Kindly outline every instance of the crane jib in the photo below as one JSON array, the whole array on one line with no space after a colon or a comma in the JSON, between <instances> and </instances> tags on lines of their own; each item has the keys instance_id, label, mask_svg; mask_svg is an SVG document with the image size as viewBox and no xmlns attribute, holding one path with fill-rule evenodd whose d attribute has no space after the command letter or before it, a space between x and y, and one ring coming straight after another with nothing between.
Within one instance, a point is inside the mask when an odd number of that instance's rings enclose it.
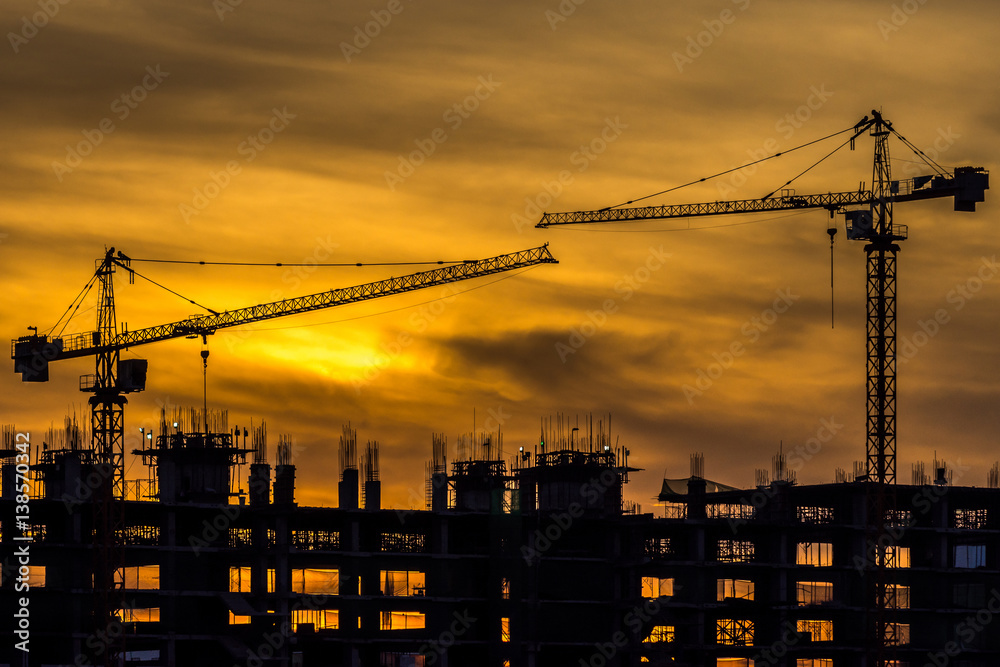
<instances>
[{"instance_id":1,"label":"crane jib","mask_svg":"<svg viewBox=\"0 0 1000 667\"><path fill-rule=\"evenodd\" d=\"M876 202L876 195L867 189L858 191L807 195L784 194L769 198L625 208L610 208L588 211L545 213L536 227L546 227L554 225L648 220L820 208L835 212L850 206L870 205ZM955 211L974 211L976 203L984 201L984 190L989 188L987 170L976 167L959 167L951 177L937 175L890 182L891 201L902 202L953 196L955 200Z\"/></svg>"},{"instance_id":2,"label":"crane jib","mask_svg":"<svg viewBox=\"0 0 1000 667\"><path fill-rule=\"evenodd\" d=\"M12 341L12 352L15 368L25 382L44 382L48 380L48 363L57 360L90 356L173 338L209 335L220 329L313 311L426 288L547 263L558 263L545 244L539 247L480 260L469 260L462 263L350 287L192 318L147 328L118 333L112 342L102 340L98 331L57 338L40 335L25 336Z\"/></svg>"}]
</instances>

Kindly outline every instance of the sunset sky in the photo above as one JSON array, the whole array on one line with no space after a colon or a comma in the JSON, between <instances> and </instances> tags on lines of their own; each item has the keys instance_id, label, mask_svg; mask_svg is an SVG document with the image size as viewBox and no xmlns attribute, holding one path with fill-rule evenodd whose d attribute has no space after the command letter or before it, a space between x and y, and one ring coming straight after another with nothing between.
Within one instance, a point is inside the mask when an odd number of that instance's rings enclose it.
<instances>
[{"instance_id":1,"label":"sunset sky","mask_svg":"<svg viewBox=\"0 0 1000 667\"><path fill-rule=\"evenodd\" d=\"M488 257L548 243L559 264L443 287L219 333L210 340L209 406L228 409L230 425L267 422L273 456L279 432L294 438L300 503L336 505L337 437L349 420L361 441L380 442L385 507L421 507L432 433L446 433L454 458L459 434L501 428L507 453L537 442L540 419L560 413L606 419L638 468L626 496L649 510L663 477L686 477L690 452L704 451L708 478L747 487L782 444L787 453L817 437L827 441L797 463L799 482L828 482L865 454L864 246L839 234L834 248L836 329L830 327L829 215L820 211L535 230L539 211L602 208L671 188L851 127L875 107L907 138L945 166L992 166L1000 147L998 3L726 0L691 2L568 0L545 2L298 1L18 0L0 5L3 150L0 219L0 328L10 339L54 324L93 273L95 262L112 245L131 257L239 262L414 262ZM899 481L909 483L911 462L939 457L969 467L959 483L981 486L998 454L1000 274L993 190L975 214L953 212L951 200L899 204L895 221L910 226L899 260ZM220 311L400 275L424 267L244 268L135 263L134 268L192 300ZM126 415L128 450L139 445L138 428L154 426L160 406L198 406L202 400L201 342L181 339L138 348L123 355L149 359L148 390L131 396ZM10 367L0 378L0 420L35 435L87 407L76 376L94 371L91 359L55 363L47 385L22 385ZM773 161L643 202L678 203L762 197L832 151L846 135ZM118 321L134 330L204 311L148 283L118 276ZM851 190L871 181L872 138L864 136L793 183L799 195ZM900 178L929 172L896 140L891 167ZM735 342L744 351L698 395L685 390L723 361ZM95 329L95 292L64 333ZM127 476L145 476L136 462Z\"/></svg>"}]
</instances>

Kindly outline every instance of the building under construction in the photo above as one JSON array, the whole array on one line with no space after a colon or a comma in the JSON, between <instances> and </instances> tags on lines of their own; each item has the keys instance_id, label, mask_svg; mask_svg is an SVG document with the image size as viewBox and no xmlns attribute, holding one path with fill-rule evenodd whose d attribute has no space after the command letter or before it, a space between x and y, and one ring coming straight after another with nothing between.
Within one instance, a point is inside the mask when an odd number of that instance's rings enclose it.
<instances>
[{"instance_id":1,"label":"building under construction","mask_svg":"<svg viewBox=\"0 0 1000 667\"><path fill-rule=\"evenodd\" d=\"M629 475L628 450L614 445L604 427L544 428L541 440L505 455L499 435L476 434L460 442L461 460L447 461L444 436L434 436L424 511L382 508L376 442L359 449L355 431L346 426L340 439L339 508L301 507L295 503L290 441L280 436L274 468L270 467L265 427L229 429L224 413L209 419L193 413L161 421L160 433L137 451L150 477L129 482L116 542L115 588L110 592L95 588L97 491L107 477L76 424L49 436L41 452L31 454L30 521L20 523L15 430L4 430L1 517L3 524L2 665L104 665L109 654L125 665L431 666L771 665L841 667L869 664L875 550L892 552L886 581L887 659L893 665L1000 665L1000 637L991 624L1000 607L1000 494L995 467L983 488L961 485L942 464L930 478L915 470L913 484L890 487L895 502L883 540L875 544L865 520L872 483L840 472L836 483L800 487L778 457L771 476L759 472L756 488L736 489L705 480L702 461L694 458L690 477L666 480L653 514L622 499ZM95 599L105 597L117 607L116 621L98 628ZM19 569L18 552L30 548L28 569ZM27 605L30 621L18 626L17 611ZM30 654L16 648L29 635Z\"/></svg>"}]
</instances>

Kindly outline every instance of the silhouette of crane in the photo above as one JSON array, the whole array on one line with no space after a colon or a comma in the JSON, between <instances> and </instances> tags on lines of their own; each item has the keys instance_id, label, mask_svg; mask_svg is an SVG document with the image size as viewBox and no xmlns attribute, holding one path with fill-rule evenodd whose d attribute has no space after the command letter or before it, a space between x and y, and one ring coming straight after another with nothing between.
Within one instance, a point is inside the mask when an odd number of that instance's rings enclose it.
<instances>
[{"instance_id":1,"label":"silhouette of crane","mask_svg":"<svg viewBox=\"0 0 1000 667\"><path fill-rule=\"evenodd\" d=\"M848 141L853 149L855 139L868 131L875 141L871 190L798 196L790 191L773 192L759 199L625 208L626 204L590 211L545 213L536 227L589 223L604 223L819 208L845 215L848 239L865 242L867 277L867 473L870 486L868 517L869 543L874 560L875 596L870 655L871 663L882 667L886 662L886 647L895 643L895 626L887 622L887 570L895 566L896 551L884 540L887 513L895 520L895 494L887 493L886 487L896 483L896 261L900 241L907 239L907 227L893 222L893 204L954 196L954 210L973 212L989 186L988 172L980 167L959 167L948 173L893 128L875 109L847 131L852 133ZM895 135L937 173L904 180L891 180L888 138ZM836 228L830 229L831 244Z\"/></svg>"},{"instance_id":2,"label":"silhouette of crane","mask_svg":"<svg viewBox=\"0 0 1000 667\"><path fill-rule=\"evenodd\" d=\"M90 356L96 357L96 374L81 376L80 389L93 394L90 398L93 451L100 467L106 474L102 487L96 489L94 586L99 592L95 606L94 622L98 631L105 632L120 607L121 593L115 582L115 572L120 563L121 548L117 541L123 527L124 475L124 408L127 402L126 394L144 390L146 381L147 361L139 359L120 360L120 353L133 347L181 337L204 339L221 329L330 308L547 263L557 263L545 244L539 247L480 260L469 260L430 270L340 289L222 312L215 312L174 322L131 331L118 331L112 278L117 269L125 270L133 281L135 273L129 257L111 247L100 261L92 280L100 283L97 331L62 337L52 337L35 333L13 340L12 349L15 370L25 382L46 382L49 378L48 367L51 362ZM113 642L103 654L104 665L117 665L120 646ZM207 365L207 350L202 349L202 357Z\"/></svg>"}]
</instances>

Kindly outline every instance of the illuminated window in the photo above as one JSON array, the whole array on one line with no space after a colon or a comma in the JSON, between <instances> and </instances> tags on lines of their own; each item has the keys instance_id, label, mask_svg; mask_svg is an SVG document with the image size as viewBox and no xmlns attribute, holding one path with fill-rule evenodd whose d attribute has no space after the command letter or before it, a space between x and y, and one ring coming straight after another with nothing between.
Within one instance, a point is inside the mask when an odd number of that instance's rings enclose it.
<instances>
[{"instance_id":1,"label":"illuminated window","mask_svg":"<svg viewBox=\"0 0 1000 667\"><path fill-rule=\"evenodd\" d=\"M123 623L144 622L158 622L160 619L160 608L124 608L119 610L117 615Z\"/></svg>"},{"instance_id":2,"label":"illuminated window","mask_svg":"<svg viewBox=\"0 0 1000 667\"><path fill-rule=\"evenodd\" d=\"M885 641L886 645L905 645L910 643L910 625L899 623L887 623L885 631Z\"/></svg>"},{"instance_id":3,"label":"illuminated window","mask_svg":"<svg viewBox=\"0 0 1000 667\"><path fill-rule=\"evenodd\" d=\"M381 617L380 630L394 630L421 629L425 628L425 617L423 613L406 611L393 611L389 612L381 612Z\"/></svg>"},{"instance_id":4,"label":"illuminated window","mask_svg":"<svg viewBox=\"0 0 1000 667\"><path fill-rule=\"evenodd\" d=\"M796 564L801 565L807 565L824 567L831 566L833 561L832 555L833 547L831 543L811 542L801 542L797 544Z\"/></svg>"},{"instance_id":5,"label":"illuminated window","mask_svg":"<svg viewBox=\"0 0 1000 667\"><path fill-rule=\"evenodd\" d=\"M833 641L833 622L829 620L797 620L797 631L800 633L811 633L811 641L818 642Z\"/></svg>"},{"instance_id":6,"label":"illuminated window","mask_svg":"<svg viewBox=\"0 0 1000 667\"><path fill-rule=\"evenodd\" d=\"M962 529L984 529L987 527L989 514L987 508L980 508L978 509L956 509L954 512L954 527Z\"/></svg>"},{"instance_id":7,"label":"illuminated window","mask_svg":"<svg viewBox=\"0 0 1000 667\"><path fill-rule=\"evenodd\" d=\"M502 599L510 599L510 581L507 577L501 579L501 593Z\"/></svg>"},{"instance_id":8,"label":"illuminated window","mask_svg":"<svg viewBox=\"0 0 1000 667\"><path fill-rule=\"evenodd\" d=\"M754 558L754 546L753 542L744 540L719 540L717 544L718 550L717 559L721 562L751 562Z\"/></svg>"},{"instance_id":9,"label":"illuminated window","mask_svg":"<svg viewBox=\"0 0 1000 667\"><path fill-rule=\"evenodd\" d=\"M747 658L728 657L730 658L716 658L716 667L754 667L754 660Z\"/></svg>"},{"instance_id":10,"label":"illuminated window","mask_svg":"<svg viewBox=\"0 0 1000 667\"><path fill-rule=\"evenodd\" d=\"M274 593L276 590L276 573L275 569L267 569L267 593Z\"/></svg>"},{"instance_id":11,"label":"illuminated window","mask_svg":"<svg viewBox=\"0 0 1000 667\"><path fill-rule=\"evenodd\" d=\"M29 568L28 583L30 588L44 588L46 585L46 566L32 565Z\"/></svg>"},{"instance_id":12,"label":"illuminated window","mask_svg":"<svg viewBox=\"0 0 1000 667\"><path fill-rule=\"evenodd\" d=\"M796 584L797 603L801 606L820 604L832 601L833 597L833 584L829 582L809 582L803 581Z\"/></svg>"},{"instance_id":13,"label":"illuminated window","mask_svg":"<svg viewBox=\"0 0 1000 667\"><path fill-rule=\"evenodd\" d=\"M339 611L326 609L296 609L291 611L291 628L294 633L299 624L312 624L316 630L321 630L325 629L334 630L339 628Z\"/></svg>"},{"instance_id":14,"label":"illuminated window","mask_svg":"<svg viewBox=\"0 0 1000 667\"><path fill-rule=\"evenodd\" d=\"M674 579L672 578L642 577L641 583L642 595L643 598L656 598L664 596L673 596Z\"/></svg>"},{"instance_id":15,"label":"illuminated window","mask_svg":"<svg viewBox=\"0 0 1000 667\"><path fill-rule=\"evenodd\" d=\"M832 507L809 506L801 506L796 508L797 518L799 522L813 524L832 523L834 519L834 511Z\"/></svg>"},{"instance_id":16,"label":"illuminated window","mask_svg":"<svg viewBox=\"0 0 1000 667\"><path fill-rule=\"evenodd\" d=\"M954 548L954 567L971 569L978 568L982 568L986 566L986 546L983 544L975 545L956 545Z\"/></svg>"},{"instance_id":17,"label":"illuminated window","mask_svg":"<svg viewBox=\"0 0 1000 667\"><path fill-rule=\"evenodd\" d=\"M127 590L159 590L159 565L149 565L147 566L125 567L117 570L115 579Z\"/></svg>"},{"instance_id":18,"label":"illuminated window","mask_svg":"<svg viewBox=\"0 0 1000 667\"><path fill-rule=\"evenodd\" d=\"M411 653L381 652L378 664L382 667L425 667L427 664L425 655L420 653Z\"/></svg>"},{"instance_id":19,"label":"illuminated window","mask_svg":"<svg viewBox=\"0 0 1000 667\"><path fill-rule=\"evenodd\" d=\"M423 595L425 590L425 576L423 572L415 571L387 571L383 570L380 574L380 589L383 595L390 596L408 596Z\"/></svg>"},{"instance_id":20,"label":"illuminated window","mask_svg":"<svg viewBox=\"0 0 1000 667\"><path fill-rule=\"evenodd\" d=\"M886 586L886 596L885 605L887 608L902 609L906 609L910 607L910 586L890 584Z\"/></svg>"},{"instance_id":21,"label":"illuminated window","mask_svg":"<svg viewBox=\"0 0 1000 667\"><path fill-rule=\"evenodd\" d=\"M826 659L818 659L814 658L810 659L800 659L802 658L796 660L796 667L833 667L833 660L828 658Z\"/></svg>"},{"instance_id":22,"label":"illuminated window","mask_svg":"<svg viewBox=\"0 0 1000 667\"><path fill-rule=\"evenodd\" d=\"M717 619L717 643L722 645L743 646L748 646L753 644L753 637L754 625L752 621L744 619Z\"/></svg>"},{"instance_id":23,"label":"illuminated window","mask_svg":"<svg viewBox=\"0 0 1000 667\"><path fill-rule=\"evenodd\" d=\"M292 577L291 588L293 592L304 594L314 594L337 595L339 591L339 570L333 569L293 568L291 572Z\"/></svg>"},{"instance_id":24,"label":"illuminated window","mask_svg":"<svg viewBox=\"0 0 1000 667\"><path fill-rule=\"evenodd\" d=\"M247 615L235 615L231 610L229 613L229 625L236 625L251 624L251 617Z\"/></svg>"},{"instance_id":25,"label":"illuminated window","mask_svg":"<svg viewBox=\"0 0 1000 667\"><path fill-rule=\"evenodd\" d=\"M507 617L501 617L501 642L510 642L510 619Z\"/></svg>"},{"instance_id":26,"label":"illuminated window","mask_svg":"<svg viewBox=\"0 0 1000 667\"><path fill-rule=\"evenodd\" d=\"M311 530L292 530L292 546L297 549L302 550L339 550L339 532L335 531Z\"/></svg>"},{"instance_id":27,"label":"illuminated window","mask_svg":"<svg viewBox=\"0 0 1000 667\"><path fill-rule=\"evenodd\" d=\"M381 537L381 550L386 552L417 553L424 552L426 548L426 536L422 534L400 533L383 533Z\"/></svg>"},{"instance_id":28,"label":"illuminated window","mask_svg":"<svg viewBox=\"0 0 1000 667\"><path fill-rule=\"evenodd\" d=\"M243 592L247 593L251 592L251 567L230 567L229 572L229 577L230 583L229 588L229 592Z\"/></svg>"},{"instance_id":29,"label":"illuminated window","mask_svg":"<svg viewBox=\"0 0 1000 667\"><path fill-rule=\"evenodd\" d=\"M721 601L728 598L732 598L754 600L754 582L749 580L727 579L717 579L717 600Z\"/></svg>"},{"instance_id":30,"label":"illuminated window","mask_svg":"<svg viewBox=\"0 0 1000 667\"><path fill-rule=\"evenodd\" d=\"M650 633L643 641L643 643L658 643L675 642L675 626L658 625L653 627Z\"/></svg>"},{"instance_id":31,"label":"illuminated window","mask_svg":"<svg viewBox=\"0 0 1000 667\"><path fill-rule=\"evenodd\" d=\"M231 548L245 548L253 546L251 528L243 528L231 527L228 531L228 546Z\"/></svg>"},{"instance_id":32,"label":"illuminated window","mask_svg":"<svg viewBox=\"0 0 1000 667\"><path fill-rule=\"evenodd\" d=\"M910 568L910 551L909 547L890 546L886 548L887 553L886 555L887 563L890 567L897 568Z\"/></svg>"}]
</instances>

